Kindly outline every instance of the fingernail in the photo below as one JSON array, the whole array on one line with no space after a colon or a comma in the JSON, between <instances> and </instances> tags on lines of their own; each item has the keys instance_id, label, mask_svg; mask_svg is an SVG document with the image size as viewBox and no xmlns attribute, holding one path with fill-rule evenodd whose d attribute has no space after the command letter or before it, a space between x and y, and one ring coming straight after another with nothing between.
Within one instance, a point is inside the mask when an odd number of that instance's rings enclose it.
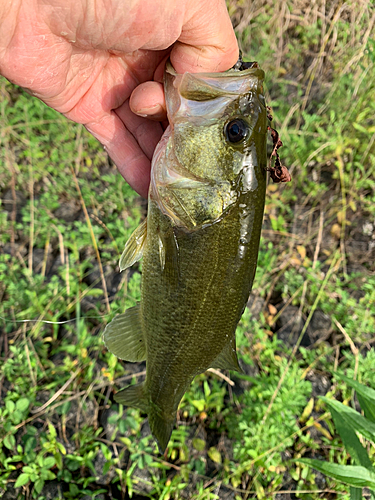
<instances>
[{"instance_id":1,"label":"fingernail","mask_svg":"<svg viewBox=\"0 0 375 500\"><path fill-rule=\"evenodd\" d=\"M136 112L137 115L143 117L147 117L151 115L153 115L162 114L164 111L161 105L157 105L147 108L142 108Z\"/></svg>"}]
</instances>

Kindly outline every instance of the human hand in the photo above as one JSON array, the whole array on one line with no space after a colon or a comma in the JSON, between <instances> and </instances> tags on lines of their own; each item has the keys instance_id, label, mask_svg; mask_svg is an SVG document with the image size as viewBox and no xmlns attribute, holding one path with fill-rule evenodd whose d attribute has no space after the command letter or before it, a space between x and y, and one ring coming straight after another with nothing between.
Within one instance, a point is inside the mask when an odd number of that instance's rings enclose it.
<instances>
[{"instance_id":1,"label":"human hand","mask_svg":"<svg viewBox=\"0 0 375 500\"><path fill-rule=\"evenodd\" d=\"M10 0L0 4L0 73L73 121L83 124L103 145L128 183L143 196L147 196L153 151L163 132L160 121L167 119L162 82L164 65L168 55L177 72L223 71L234 65L238 57L238 47L226 8L224 0L102 0L98 2L91 0Z\"/></svg>"}]
</instances>

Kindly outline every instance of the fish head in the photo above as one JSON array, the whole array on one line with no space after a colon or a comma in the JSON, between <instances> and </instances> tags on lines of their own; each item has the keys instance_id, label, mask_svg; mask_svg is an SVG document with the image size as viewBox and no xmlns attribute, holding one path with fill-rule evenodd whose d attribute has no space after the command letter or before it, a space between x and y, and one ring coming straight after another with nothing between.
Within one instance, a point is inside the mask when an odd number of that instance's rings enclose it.
<instances>
[{"instance_id":1,"label":"fish head","mask_svg":"<svg viewBox=\"0 0 375 500\"><path fill-rule=\"evenodd\" d=\"M260 184L265 185L267 117L267 113L263 91L264 72L256 66L242 71L230 70L223 73L177 74L168 62L165 73L165 89L169 126L154 156L151 178L151 198L157 201L161 209L178 225L192 229L217 221L229 207L235 203L242 194L256 190Z\"/></svg>"}]
</instances>

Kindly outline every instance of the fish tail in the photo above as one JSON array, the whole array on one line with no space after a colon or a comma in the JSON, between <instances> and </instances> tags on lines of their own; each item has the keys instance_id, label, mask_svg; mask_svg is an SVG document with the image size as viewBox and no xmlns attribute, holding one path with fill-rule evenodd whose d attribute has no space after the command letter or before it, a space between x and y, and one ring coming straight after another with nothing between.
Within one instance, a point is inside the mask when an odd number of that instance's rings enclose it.
<instances>
[{"instance_id":1,"label":"fish tail","mask_svg":"<svg viewBox=\"0 0 375 500\"><path fill-rule=\"evenodd\" d=\"M165 450L170 439L176 418L167 419L162 415L154 408L149 413L148 418L151 431L153 435L156 439L158 444L160 453L163 454Z\"/></svg>"}]
</instances>

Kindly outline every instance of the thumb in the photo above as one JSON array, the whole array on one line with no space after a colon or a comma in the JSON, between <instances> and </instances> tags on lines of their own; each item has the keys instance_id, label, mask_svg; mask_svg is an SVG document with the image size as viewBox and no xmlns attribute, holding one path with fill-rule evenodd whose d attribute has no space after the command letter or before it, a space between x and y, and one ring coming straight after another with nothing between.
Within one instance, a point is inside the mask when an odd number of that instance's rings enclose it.
<instances>
[{"instance_id":1,"label":"thumb","mask_svg":"<svg viewBox=\"0 0 375 500\"><path fill-rule=\"evenodd\" d=\"M182 28L181 34L171 51L170 58L173 66L178 73L191 72L219 72L227 70L237 62L239 53L237 41L226 6L225 0L201 0L197 2L188 2L189 6L185 16L186 20Z\"/></svg>"}]
</instances>

